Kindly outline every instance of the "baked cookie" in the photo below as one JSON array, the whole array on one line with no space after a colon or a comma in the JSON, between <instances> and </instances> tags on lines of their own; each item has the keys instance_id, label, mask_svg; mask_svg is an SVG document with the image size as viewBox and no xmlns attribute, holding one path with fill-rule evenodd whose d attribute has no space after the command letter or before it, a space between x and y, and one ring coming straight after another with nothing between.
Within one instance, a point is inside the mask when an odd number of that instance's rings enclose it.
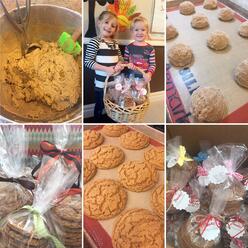
<instances>
[{"instance_id":1,"label":"baked cookie","mask_svg":"<svg viewBox=\"0 0 248 248\"><path fill-rule=\"evenodd\" d=\"M120 137L121 143L122 146L127 149L133 150L137 150L142 149L148 146L149 144L149 137L148 137L142 133L135 131L130 131L124 134Z\"/></svg>"},{"instance_id":2,"label":"baked cookie","mask_svg":"<svg viewBox=\"0 0 248 248\"><path fill-rule=\"evenodd\" d=\"M84 213L88 216L94 219L104 220L105 219L109 219L115 216L121 212L125 208L127 200L127 193L119 182L114 180L108 179L104 179L100 180L96 180L86 185L84 191Z\"/></svg>"},{"instance_id":3,"label":"baked cookie","mask_svg":"<svg viewBox=\"0 0 248 248\"><path fill-rule=\"evenodd\" d=\"M245 37L243 38L248 38L248 21L246 21L242 23L239 28L239 32L240 36Z\"/></svg>"},{"instance_id":4,"label":"baked cookie","mask_svg":"<svg viewBox=\"0 0 248 248\"><path fill-rule=\"evenodd\" d=\"M206 15L199 13L195 14L194 14L192 18L191 25L193 28L198 29L202 29L208 27L209 25L208 19Z\"/></svg>"},{"instance_id":5,"label":"baked cookie","mask_svg":"<svg viewBox=\"0 0 248 248\"><path fill-rule=\"evenodd\" d=\"M84 149L88 150L89 149L93 149L102 144L104 140L104 138L101 133L94 130L87 130L85 131L84 132Z\"/></svg>"},{"instance_id":6,"label":"baked cookie","mask_svg":"<svg viewBox=\"0 0 248 248\"><path fill-rule=\"evenodd\" d=\"M212 32L207 41L207 43L208 47L212 49L217 51L222 50L228 47L229 43L229 39L225 32L219 31L214 31L216 32Z\"/></svg>"},{"instance_id":7,"label":"baked cookie","mask_svg":"<svg viewBox=\"0 0 248 248\"><path fill-rule=\"evenodd\" d=\"M163 219L164 217L164 185L158 185L160 186L156 187L152 194L151 200L151 204L153 209L157 215Z\"/></svg>"},{"instance_id":8,"label":"baked cookie","mask_svg":"<svg viewBox=\"0 0 248 248\"><path fill-rule=\"evenodd\" d=\"M179 43L181 44L177 44L170 48L170 49L168 53L169 62L174 66L179 67L186 67L190 65L192 63L193 59L193 54L191 49L189 46Z\"/></svg>"},{"instance_id":9,"label":"baked cookie","mask_svg":"<svg viewBox=\"0 0 248 248\"><path fill-rule=\"evenodd\" d=\"M154 186L158 180L158 174L154 167L149 163L145 161L128 161L121 166L118 171L119 175L120 181L124 187L131 191L138 192L143 192L148 190Z\"/></svg>"},{"instance_id":10,"label":"baked cookie","mask_svg":"<svg viewBox=\"0 0 248 248\"><path fill-rule=\"evenodd\" d=\"M219 121L223 119L227 113L227 108L228 110L227 104L223 95L220 89L212 87L199 87L198 89L194 91L191 97L192 111L193 116L200 122L215 122Z\"/></svg>"},{"instance_id":11,"label":"baked cookie","mask_svg":"<svg viewBox=\"0 0 248 248\"><path fill-rule=\"evenodd\" d=\"M195 7L193 3L189 1L185 1L181 3L180 2L179 9L180 13L184 15L190 15L194 13L195 11Z\"/></svg>"},{"instance_id":12,"label":"baked cookie","mask_svg":"<svg viewBox=\"0 0 248 248\"><path fill-rule=\"evenodd\" d=\"M227 8L224 8L220 10L218 17L221 21L230 21L234 19L234 13L231 9Z\"/></svg>"},{"instance_id":13,"label":"baked cookie","mask_svg":"<svg viewBox=\"0 0 248 248\"><path fill-rule=\"evenodd\" d=\"M84 171L84 184L85 184L92 179L95 175L97 171L97 169L94 163L89 159L84 159L84 163L83 167Z\"/></svg>"},{"instance_id":14,"label":"baked cookie","mask_svg":"<svg viewBox=\"0 0 248 248\"><path fill-rule=\"evenodd\" d=\"M242 86L248 88L248 59L247 59L243 61L236 67L235 71L234 76L236 83L237 83Z\"/></svg>"},{"instance_id":15,"label":"baked cookie","mask_svg":"<svg viewBox=\"0 0 248 248\"><path fill-rule=\"evenodd\" d=\"M216 9L217 7L217 0L204 0L203 7L206 9L213 10L211 9Z\"/></svg>"},{"instance_id":16,"label":"baked cookie","mask_svg":"<svg viewBox=\"0 0 248 248\"><path fill-rule=\"evenodd\" d=\"M178 34L177 29L172 25L167 24L166 27L166 40L169 40L175 38Z\"/></svg>"},{"instance_id":17,"label":"baked cookie","mask_svg":"<svg viewBox=\"0 0 248 248\"><path fill-rule=\"evenodd\" d=\"M153 166L157 169L160 170L164 170L164 147L162 146L158 147L154 147L149 150L147 150L144 154L144 159Z\"/></svg>"},{"instance_id":18,"label":"baked cookie","mask_svg":"<svg viewBox=\"0 0 248 248\"><path fill-rule=\"evenodd\" d=\"M124 125L106 125L101 129L103 130L101 130L104 135L111 137L118 137L127 132L128 132L129 129L128 126Z\"/></svg>"},{"instance_id":19,"label":"baked cookie","mask_svg":"<svg viewBox=\"0 0 248 248\"><path fill-rule=\"evenodd\" d=\"M131 248L136 247L143 248L147 247L152 248L164 248L164 225L159 217L148 210L144 209L130 209L121 215L116 222L113 232L112 239L112 243L114 248L127 248L127 247Z\"/></svg>"},{"instance_id":20,"label":"baked cookie","mask_svg":"<svg viewBox=\"0 0 248 248\"><path fill-rule=\"evenodd\" d=\"M99 147L95 149L95 150L91 157L91 161L95 164L97 168L104 169L108 169L116 167L122 163L124 162L125 157L124 153L119 147L111 145L103 145Z\"/></svg>"},{"instance_id":21,"label":"baked cookie","mask_svg":"<svg viewBox=\"0 0 248 248\"><path fill-rule=\"evenodd\" d=\"M61 239L66 248L82 248L82 198L81 194L75 194L66 196L63 200L56 204L50 211L52 218L54 224L58 227L57 230L58 235Z\"/></svg>"}]
</instances>

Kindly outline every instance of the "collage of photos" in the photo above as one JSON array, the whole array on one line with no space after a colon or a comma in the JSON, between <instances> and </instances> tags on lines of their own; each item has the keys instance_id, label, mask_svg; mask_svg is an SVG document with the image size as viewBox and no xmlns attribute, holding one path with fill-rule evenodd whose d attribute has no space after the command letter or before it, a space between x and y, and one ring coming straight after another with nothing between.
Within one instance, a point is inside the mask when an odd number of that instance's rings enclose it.
<instances>
[{"instance_id":1,"label":"collage of photos","mask_svg":"<svg viewBox=\"0 0 248 248\"><path fill-rule=\"evenodd\" d=\"M0 0L0 248L248 248L248 59L248 0Z\"/></svg>"}]
</instances>

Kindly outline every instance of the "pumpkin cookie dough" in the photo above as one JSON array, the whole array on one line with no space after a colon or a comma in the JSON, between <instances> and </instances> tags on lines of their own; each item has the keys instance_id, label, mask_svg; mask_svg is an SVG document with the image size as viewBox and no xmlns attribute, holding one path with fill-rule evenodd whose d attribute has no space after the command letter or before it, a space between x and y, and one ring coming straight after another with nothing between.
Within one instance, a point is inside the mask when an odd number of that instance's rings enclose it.
<instances>
[{"instance_id":1,"label":"pumpkin cookie dough","mask_svg":"<svg viewBox=\"0 0 248 248\"><path fill-rule=\"evenodd\" d=\"M208 27L209 25L208 19L206 15L199 13L195 14L194 14L192 18L191 25L193 28L200 29Z\"/></svg>"},{"instance_id":2,"label":"pumpkin cookie dough","mask_svg":"<svg viewBox=\"0 0 248 248\"><path fill-rule=\"evenodd\" d=\"M90 159L84 159L84 163L83 167L84 171L84 184L85 184L92 179L95 175L97 171L97 169L95 165L94 165Z\"/></svg>"},{"instance_id":3,"label":"pumpkin cookie dough","mask_svg":"<svg viewBox=\"0 0 248 248\"><path fill-rule=\"evenodd\" d=\"M120 137L121 141L121 144L124 148L132 150L137 150L142 149L148 146L149 144L149 137L148 137L142 133L135 131L130 131L124 134Z\"/></svg>"},{"instance_id":4,"label":"pumpkin cookie dough","mask_svg":"<svg viewBox=\"0 0 248 248\"><path fill-rule=\"evenodd\" d=\"M245 37L243 38L248 38L248 21L246 21L242 23L239 28L239 32L240 36Z\"/></svg>"},{"instance_id":5,"label":"pumpkin cookie dough","mask_svg":"<svg viewBox=\"0 0 248 248\"><path fill-rule=\"evenodd\" d=\"M194 13L195 11L195 7L193 3L189 1L185 1L181 3L180 2L179 9L180 13L184 15L190 15Z\"/></svg>"},{"instance_id":6,"label":"pumpkin cookie dough","mask_svg":"<svg viewBox=\"0 0 248 248\"><path fill-rule=\"evenodd\" d=\"M97 180L85 186L84 195L84 213L88 216L92 218L102 220L111 218L115 216L121 212L125 208L127 200L127 193L119 182L109 179L104 179L100 180Z\"/></svg>"},{"instance_id":7,"label":"pumpkin cookie dough","mask_svg":"<svg viewBox=\"0 0 248 248\"><path fill-rule=\"evenodd\" d=\"M203 7L206 9L213 10L211 9L216 9L217 7L217 0L204 0Z\"/></svg>"},{"instance_id":8,"label":"pumpkin cookie dough","mask_svg":"<svg viewBox=\"0 0 248 248\"><path fill-rule=\"evenodd\" d=\"M153 209L157 215L163 219L164 217L164 185L160 185L153 191L151 199L151 204Z\"/></svg>"},{"instance_id":9,"label":"pumpkin cookie dough","mask_svg":"<svg viewBox=\"0 0 248 248\"><path fill-rule=\"evenodd\" d=\"M230 9L228 8L224 8L220 10L218 17L221 21L229 21L233 20L234 16L234 12Z\"/></svg>"},{"instance_id":10,"label":"pumpkin cookie dough","mask_svg":"<svg viewBox=\"0 0 248 248\"><path fill-rule=\"evenodd\" d=\"M154 147L150 149L144 153L144 159L149 163L155 167L156 169L160 170L164 170L164 147L160 146L162 147Z\"/></svg>"},{"instance_id":11,"label":"pumpkin cookie dough","mask_svg":"<svg viewBox=\"0 0 248 248\"><path fill-rule=\"evenodd\" d=\"M177 29L172 25L171 24L167 24L166 27L166 40L170 40L174 38L178 35Z\"/></svg>"},{"instance_id":12,"label":"pumpkin cookie dough","mask_svg":"<svg viewBox=\"0 0 248 248\"><path fill-rule=\"evenodd\" d=\"M131 209L122 214L117 221L115 225L112 237L112 243L114 248L127 248L127 247L131 248L135 247L146 248L164 248L164 227L163 229L164 224L159 217L148 210L144 209Z\"/></svg>"},{"instance_id":13,"label":"pumpkin cookie dough","mask_svg":"<svg viewBox=\"0 0 248 248\"><path fill-rule=\"evenodd\" d=\"M101 133L94 130L87 130L85 131L84 132L84 149L89 150L89 149L93 149L102 144L104 140L104 138Z\"/></svg>"},{"instance_id":14,"label":"pumpkin cookie dough","mask_svg":"<svg viewBox=\"0 0 248 248\"><path fill-rule=\"evenodd\" d=\"M4 69L5 69L6 77L5 82L10 85L13 93L11 98L16 106L20 100L21 101L29 102L34 101L41 102L57 111L62 111L72 107L77 103L80 96L81 89L80 82L80 70L78 65L73 56L65 53L60 49L56 43L50 42L40 41L41 49L36 49L30 53L25 55L25 57L18 58L16 54L11 54Z\"/></svg>"},{"instance_id":15,"label":"pumpkin cookie dough","mask_svg":"<svg viewBox=\"0 0 248 248\"><path fill-rule=\"evenodd\" d=\"M118 137L127 132L128 132L129 129L128 126L124 125L105 125L102 129L102 133L107 136L112 137Z\"/></svg>"},{"instance_id":16,"label":"pumpkin cookie dough","mask_svg":"<svg viewBox=\"0 0 248 248\"><path fill-rule=\"evenodd\" d=\"M215 31L214 33L213 31L207 41L207 45L212 49L217 51L222 50L223 50L228 47L229 43L229 41L228 37L225 32L219 31Z\"/></svg>"},{"instance_id":17,"label":"pumpkin cookie dough","mask_svg":"<svg viewBox=\"0 0 248 248\"><path fill-rule=\"evenodd\" d=\"M122 163L123 162L124 162L125 157L124 153L119 147L111 145L103 145L99 147L95 149L95 150L91 157L91 161L95 164L97 168L104 169L108 169L116 167Z\"/></svg>"},{"instance_id":18,"label":"pumpkin cookie dough","mask_svg":"<svg viewBox=\"0 0 248 248\"><path fill-rule=\"evenodd\" d=\"M235 75L234 75L236 83L237 83L242 86L248 88L248 59L247 59L243 61L236 67L235 71Z\"/></svg>"}]
</instances>

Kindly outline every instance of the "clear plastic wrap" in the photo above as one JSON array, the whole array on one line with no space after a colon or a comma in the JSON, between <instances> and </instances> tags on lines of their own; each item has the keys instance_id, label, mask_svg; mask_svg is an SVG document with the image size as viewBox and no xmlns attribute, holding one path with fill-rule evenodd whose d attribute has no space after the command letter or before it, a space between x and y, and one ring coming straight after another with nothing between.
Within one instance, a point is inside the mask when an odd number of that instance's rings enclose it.
<instances>
[{"instance_id":1,"label":"clear plastic wrap","mask_svg":"<svg viewBox=\"0 0 248 248\"><path fill-rule=\"evenodd\" d=\"M35 187L35 183L31 176L31 171L27 170L24 162L26 158L28 149L28 140L26 132L24 126L2 126L0 129L0 192L0 219L1 219L13 211L14 211L27 204L31 204L33 199L32 191Z\"/></svg>"},{"instance_id":2,"label":"clear plastic wrap","mask_svg":"<svg viewBox=\"0 0 248 248\"><path fill-rule=\"evenodd\" d=\"M65 171L59 160L52 158L44 158L42 162L42 166L46 164L47 160L53 161L53 166L49 166L49 171L40 180L34 193L33 205L27 205L5 217L1 222L0 227L1 232L0 243L6 248L24 248L28 247L47 248L66 248L53 234L54 232L54 225L49 217L47 219L45 214L51 207L51 205L59 194L72 186L78 178L78 173L70 167Z\"/></svg>"},{"instance_id":3,"label":"clear plastic wrap","mask_svg":"<svg viewBox=\"0 0 248 248\"><path fill-rule=\"evenodd\" d=\"M72 167L76 172L76 169L79 173L79 176L78 181L76 185L73 186L78 187L79 187L81 180L81 170L82 164L81 157L81 153L77 152L69 151L69 147L72 145L71 142L70 137L71 127L68 125L53 125L53 135L55 143L56 144L53 144L47 141L41 141L40 143L40 147L43 154L51 157L60 161L60 164L66 169L67 166ZM49 169L51 165L50 161L48 160L46 165L43 166L42 171L40 168L39 170L40 164L33 170L32 174L34 175L38 169L37 178L37 180L39 180L46 174Z\"/></svg>"}]
</instances>

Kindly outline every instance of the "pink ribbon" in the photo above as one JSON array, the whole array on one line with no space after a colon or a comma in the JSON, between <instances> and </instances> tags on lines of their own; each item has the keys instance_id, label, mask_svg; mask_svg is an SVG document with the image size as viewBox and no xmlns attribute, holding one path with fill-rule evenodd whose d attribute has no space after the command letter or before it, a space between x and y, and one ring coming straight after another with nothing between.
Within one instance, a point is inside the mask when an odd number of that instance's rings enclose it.
<instances>
[{"instance_id":1,"label":"pink ribbon","mask_svg":"<svg viewBox=\"0 0 248 248\"><path fill-rule=\"evenodd\" d=\"M209 225L209 223L213 218L214 220L216 225L219 229L221 226L221 221L218 220L218 218L213 216L214 215L208 214L208 215L204 217L201 217L200 221L199 219L199 229L203 228L202 229L204 230L200 231L201 237L202 235L206 230L206 229Z\"/></svg>"},{"instance_id":2,"label":"pink ribbon","mask_svg":"<svg viewBox=\"0 0 248 248\"><path fill-rule=\"evenodd\" d=\"M240 216L236 215L236 216L231 217L229 222L228 224L229 228L232 221L233 225L239 227L239 226L234 224L233 222L238 222L244 225L245 223L245 222ZM232 239L237 239L236 237L245 230L245 226L243 229L234 236L231 236Z\"/></svg>"},{"instance_id":3,"label":"pink ribbon","mask_svg":"<svg viewBox=\"0 0 248 248\"><path fill-rule=\"evenodd\" d=\"M226 166L226 167L228 170L229 171L228 176L235 178L239 181L242 181L243 179L243 175L241 175L241 174L234 171L233 170L233 165L231 160L228 160L224 162Z\"/></svg>"},{"instance_id":4,"label":"pink ribbon","mask_svg":"<svg viewBox=\"0 0 248 248\"><path fill-rule=\"evenodd\" d=\"M208 176L208 172L204 167L200 166L198 166L197 169L197 174L198 178L200 176Z\"/></svg>"}]
</instances>

